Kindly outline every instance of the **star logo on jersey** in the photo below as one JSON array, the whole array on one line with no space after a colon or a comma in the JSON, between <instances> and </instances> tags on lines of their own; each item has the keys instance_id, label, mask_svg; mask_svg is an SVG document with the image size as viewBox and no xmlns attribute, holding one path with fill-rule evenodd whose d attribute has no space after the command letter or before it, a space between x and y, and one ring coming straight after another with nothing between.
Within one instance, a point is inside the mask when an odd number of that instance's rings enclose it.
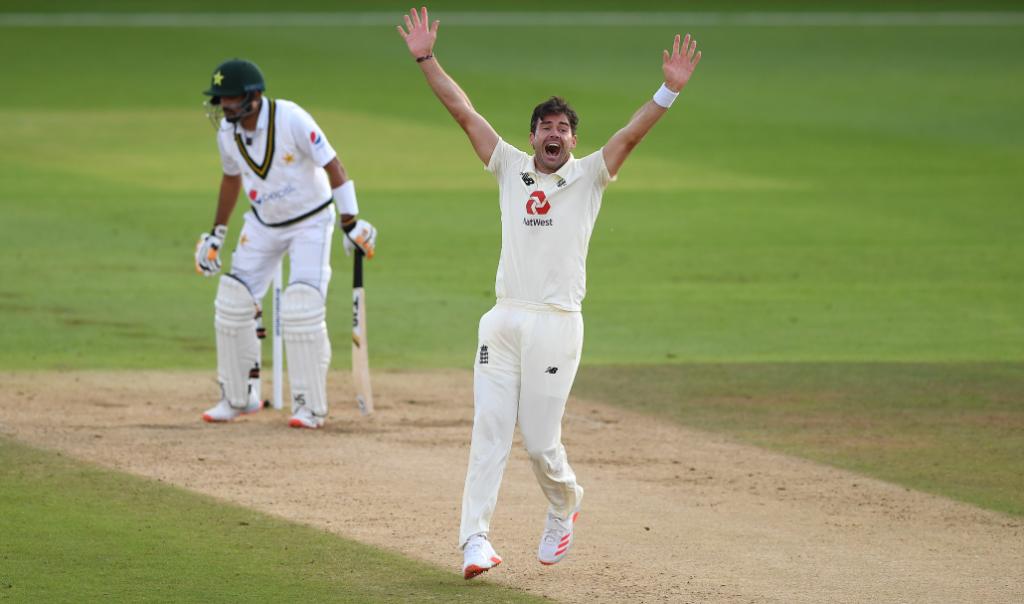
<instances>
[{"instance_id":1,"label":"star logo on jersey","mask_svg":"<svg viewBox=\"0 0 1024 604\"><path fill-rule=\"evenodd\" d=\"M249 240L247 236L247 234L243 233L240 239L239 246L244 246Z\"/></svg>"},{"instance_id":2,"label":"star logo on jersey","mask_svg":"<svg viewBox=\"0 0 1024 604\"><path fill-rule=\"evenodd\" d=\"M224 79L224 77L222 73L218 70L213 76L213 84L219 86L221 85Z\"/></svg>"},{"instance_id":3,"label":"star logo on jersey","mask_svg":"<svg viewBox=\"0 0 1024 604\"><path fill-rule=\"evenodd\" d=\"M526 206L527 214L534 215L546 215L552 207L547 200L544 191L538 190L532 193L527 201Z\"/></svg>"},{"instance_id":4,"label":"star logo on jersey","mask_svg":"<svg viewBox=\"0 0 1024 604\"><path fill-rule=\"evenodd\" d=\"M323 140L320 134L313 130L310 134L310 140L312 144L317 145L321 144L322 140Z\"/></svg>"},{"instance_id":5,"label":"star logo on jersey","mask_svg":"<svg viewBox=\"0 0 1024 604\"><path fill-rule=\"evenodd\" d=\"M289 165L293 162L295 158L293 154L289 152L283 156L283 158L284 162Z\"/></svg>"}]
</instances>

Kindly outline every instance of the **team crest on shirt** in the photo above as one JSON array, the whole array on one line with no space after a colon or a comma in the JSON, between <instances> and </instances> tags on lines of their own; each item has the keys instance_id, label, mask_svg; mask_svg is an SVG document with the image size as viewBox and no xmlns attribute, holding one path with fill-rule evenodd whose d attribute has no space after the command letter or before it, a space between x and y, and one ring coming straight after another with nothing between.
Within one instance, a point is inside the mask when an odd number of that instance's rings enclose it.
<instances>
[{"instance_id":1,"label":"team crest on shirt","mask_svg":"<svg viewBox=\"0 0 1024 604\"><path fill-rule=\"evenodd\" d=\"M289 165L294 162L295 156L290 152L283 154L283 159L286 165Z\"/></svg>"}]
</instances>

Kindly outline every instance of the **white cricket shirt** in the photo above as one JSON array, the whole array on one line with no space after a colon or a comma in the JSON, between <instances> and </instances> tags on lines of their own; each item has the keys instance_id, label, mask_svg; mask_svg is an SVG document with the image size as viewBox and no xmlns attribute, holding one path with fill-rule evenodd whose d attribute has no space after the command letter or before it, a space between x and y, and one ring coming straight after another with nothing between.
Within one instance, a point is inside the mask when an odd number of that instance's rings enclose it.
<instances>
[{"instance_id":1,"label":"white cricket shirt","mask_svg":"<svg viewBox=\"0 0 1024 604\"><path fill-rule=\"evenodd\" d=\"M255 131L247 131L241 126L222 120L217 139L224 173L232 176L241 174L244 192L257 219L268 225L284 223L305 215L332 199L332 190L323 167L337 155L320 128L308 113L295 103L285 100L276 100L263 97Z\"/></svg>"},{"instance_id":2,"label":"white cricket shirt","mask_svg":"<svg viewBox=\"0 0 1024 604\"><path fill-rule=\"evenodd\" d=\"M573 156L554 174L538 173L532 157L500 139L485 169L495 175L498 180L502 230L502 245L496 280L496 298L546 304L567 311L580 311L586 288L586 259L589 242L600 207L604 189L613 179L608 172L601 149L577 161Z\"/></svg>"}]
</instances>

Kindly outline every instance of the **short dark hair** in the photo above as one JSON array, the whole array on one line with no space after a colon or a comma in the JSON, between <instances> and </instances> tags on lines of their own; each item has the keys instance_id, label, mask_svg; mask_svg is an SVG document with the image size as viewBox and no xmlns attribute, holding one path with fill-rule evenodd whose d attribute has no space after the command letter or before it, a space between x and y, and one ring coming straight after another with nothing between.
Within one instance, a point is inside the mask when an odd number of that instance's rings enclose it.
<instances>
[{"instance_id":1,"label":"short dark hair","mask_svg":"<svg viewBox=\"0 0 1024 604\"><path fill-rule=\"evenodd\" d=\"M571 107L566 100L558 96L552 96L547 100L534 108L531 119L530 132L535 133L538 122L548 115L563 114L567 116L570 124L571 132L575 134L579 122L579 118L577 114Z\"/></svg>"}]
</instances>

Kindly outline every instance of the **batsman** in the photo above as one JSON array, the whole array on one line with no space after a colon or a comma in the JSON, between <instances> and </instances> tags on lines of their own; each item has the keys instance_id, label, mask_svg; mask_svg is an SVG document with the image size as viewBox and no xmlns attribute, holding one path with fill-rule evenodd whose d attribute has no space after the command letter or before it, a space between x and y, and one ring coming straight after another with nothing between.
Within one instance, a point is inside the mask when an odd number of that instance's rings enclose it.
<instances>
[{"instance_id":1,"label":"batsman","mask_svg":"<svg viewBox=\"0 0 1024 604\"><path fill-rule=\"evenodd\" d=\"M480 319L474 373L475 409L460 528L464 578L469 579L502 563L489 540L490 523L517 422L536 477L549 505L537 552L540 563L548 565L561 561L573 545L575 524L583 495L561 441L561 421L579 363L583 339L581 305L585 292L585 265L590 237L601 205L603 192L631 152L669 108L689 79L701 57L692 38L676 36L671 51L663 51L663 83L632 117L600 150L578 159L571 154L577 143L578 114L562 99L555 96L533 108L528 131L530 155L502 139L473 106L468 96L442 68L434 51L439 22L429 23L426 7L405 16L406 28L397 27L432 91L465 132L479 160L498 182L501 229L501 248L496 279L496 305ZM550 71L560 68L553 64L545 67Z\"/></svg>"},{"instance_id":2,"label":"batsman","mask_svg":"<svg viewBox=\"0 0 1024 604\"><path fill-rule=\"evenodd\" d=\"M228 222L238 198L243 191L249 205L232 255L230 272L221 276L214 304L218 378L222 398L201 416L207 422L225 422L263 408L259 395L260 345L257 332L260 304L284 254L289 256L289 280L282 296L280 318L288 361L292 413L289 426L314 429L323 426L328 413L326 377L332 354L326 324L326 297L331 276L330 255L337 211L346 254L357 251L372 259L377 230L359 216L355 187L321 128L307 111L291 101L266 97L263 72L249 60L231 59L215 67L207 91L207 113L215 127L223 173L212 231L201 234L195 250L195 268L203 276L214 276L221 268L220 255L228 235Z\"/></svg>"}]
</instances>

